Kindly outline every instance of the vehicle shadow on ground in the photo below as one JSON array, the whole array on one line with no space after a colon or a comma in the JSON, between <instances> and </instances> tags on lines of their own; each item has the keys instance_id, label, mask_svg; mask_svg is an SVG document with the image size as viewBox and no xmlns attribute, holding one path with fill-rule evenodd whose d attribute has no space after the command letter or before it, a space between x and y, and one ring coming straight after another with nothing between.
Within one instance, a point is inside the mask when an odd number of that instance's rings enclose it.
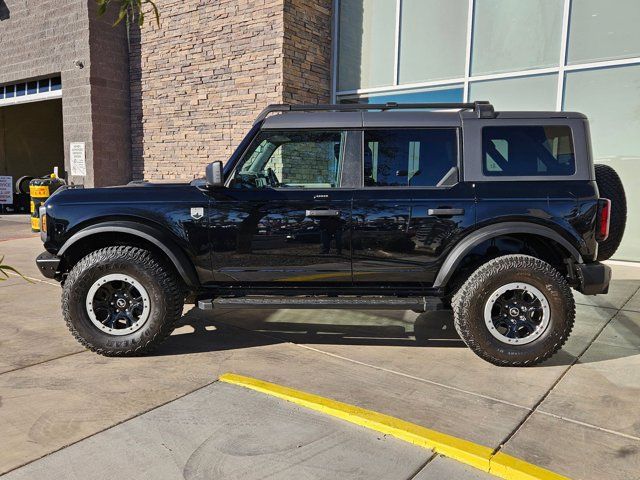
<instances>
[{"instance_id":1,"label":"vehicle shadow on ground","mask_svg":"<svg viewBox=\"0 0 640 480\"><path fill-rule=\"evenodd\" d=\"M465 346L454 328L451 311L430 312L414 315L415 319L406 320L391 313L380 313L374 317L364 314L331 311L322 313L290 310L285 312L261 311L251 311L235 312L220 319L223 323L274 337L290 343L315 344L357 345L418 347L419 346L444 347L461 347ZM290 317L296 321L286 321ZM366 319L371 319L371 323L367 323Z\"/></svg>"},{"instance_id":2,"label":"vehicle shadow on ground","mask_svg":"<svg viewBox=\"0 0 640 480\"><path fill-rule=\"evenodd\" d=\"M173 333L154 353L155 356L181 355L250 348L286 342L277 338L264 335L234 326L225 324L218 321L214 321L206 315L194 308L179 320Z\"/></svg>"},{"instance_id":3,"label":"vehicle shadow on ground","mask_svg":"<svg viewBox=\"0 0 640 480\"><path fill-rule=\"evenodd\" d=\"M405 315L401 312L378 312L374 315L363 312L324 311L320 316L317 311L295 310L243 310L216 312L206 312L193 307L178 322L175 333L157 350L156 355L178 355L248 348L281 343L406 347L467 348L455 330L452 313L448 311L427 312L420 314ZM597 357L580 359L580 363L594 363L631 356L638 353L630 350L613 348L600 351ZM540 367L571 365L576 358L563 349L549 360L541 364Z\"/></svg>"},{"instance_id":4,"label":"vehicle shadow on ground","mask_svg":"<svg viewBox=\"0 0 640 480\"><path fill-rule=\"evenodd\" d=\"M286 311L288 316L299 318L303 321L274 321L274 315L284 311L262 310L241 310L229 312L205 312L193 307L180 320L173 335L157 351L157 355L175 355L220 350L238 349L271 344L284 343L389 346L466 347L454 329L451 311L419 313L414 321L404 321L392 318L385 325L360 323L356 324L337 321L322 323L312 322L313 317L318 318L317 311L310 315L308 311ZM348 318L346 312L333 312L339 314L332 320ZM348 316L353 317L353 311Z\"/></svg>"}]
</instances>

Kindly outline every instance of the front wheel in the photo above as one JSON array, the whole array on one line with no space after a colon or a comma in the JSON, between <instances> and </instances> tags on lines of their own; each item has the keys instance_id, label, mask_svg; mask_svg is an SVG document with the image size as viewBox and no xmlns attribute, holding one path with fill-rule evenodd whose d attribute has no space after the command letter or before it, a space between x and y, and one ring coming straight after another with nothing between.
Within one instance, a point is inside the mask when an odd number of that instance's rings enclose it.
<instances>
[{"instance_id":1,"label":"front wheel","mask_svg":"<svg viewBox=\"0 0 640 480\"><path fill-rule=\"evenodd\" d=\"M562 347L571 332L575 316L575 306L571 290L562 275L549 264L539 259L525 255L506 255L494 259L479 267L458 290L452 300L452 304L456 329L463 340L478 356L496 365L503 366L531 366L548 359Z\"/></svg>"},{"instance_id":2,"label":"front wheel","mask_svg":"<svg viewBox=\"0 0 640 480\"><path fill-rule=\"evenodd\" d=\"M65 281L62 298L62 311L68 327L76 339L84 346L100 354L110 356L126 356L143 354L153 350L172 332L175 323L181 316L184 303L184 293L173 271L150 252L140 248L128 246L115 246L96 250L80 260L73 268Z\"/></svg>"}]
</instances>

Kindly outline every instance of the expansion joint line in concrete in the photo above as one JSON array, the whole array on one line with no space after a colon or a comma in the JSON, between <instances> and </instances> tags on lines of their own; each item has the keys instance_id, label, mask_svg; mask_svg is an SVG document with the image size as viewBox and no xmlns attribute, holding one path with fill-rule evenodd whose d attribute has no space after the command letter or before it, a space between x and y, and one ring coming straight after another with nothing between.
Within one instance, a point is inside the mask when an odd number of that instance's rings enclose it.
<instances>
[{"instance_id":1,"label":"expansion joint line in concrete","mask_svg":"<svg viewBox=\"0 0 640 480\"><path fill-rule=\"evenodd\" d=\"M414 480L434 459L439 455L436 453L432 453L426 461L421 465L418 468L407 480Z\"/></svg>"}]
</instances>

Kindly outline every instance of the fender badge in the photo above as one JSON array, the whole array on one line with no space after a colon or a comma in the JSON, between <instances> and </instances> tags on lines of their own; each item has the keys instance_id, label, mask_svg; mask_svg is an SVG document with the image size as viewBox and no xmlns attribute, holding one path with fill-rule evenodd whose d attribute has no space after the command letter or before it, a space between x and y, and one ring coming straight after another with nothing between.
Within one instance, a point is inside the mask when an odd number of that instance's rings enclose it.
<instances>
[{"instance_id":1,"label":"fender badge","mask_svg":"<svg viewBox=\"0 0 640 480\"><path fill-rule=\"evenodd\" d=\"M191 217L196 220L197 220L201 219L204 215L204 211L203 207L192 207L191 210Z\"/></svg>"}]
</instances>

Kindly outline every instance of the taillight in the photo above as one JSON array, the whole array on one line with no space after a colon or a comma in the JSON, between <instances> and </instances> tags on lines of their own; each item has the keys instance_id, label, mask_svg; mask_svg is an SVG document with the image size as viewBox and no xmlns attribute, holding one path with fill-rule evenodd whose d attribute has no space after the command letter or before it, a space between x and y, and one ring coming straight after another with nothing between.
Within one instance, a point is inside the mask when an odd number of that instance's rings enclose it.
<instances>
[{"instance_id":1,"label":"taillight","mask_svg":"<svg viewBox=\"0 0 640 480\"><path fill-rule=\"evenodd\" d=\"M604 241L608 238L609 234L610 223L611 201L605 198L598 199L597 225L596 226L596 240L600 242Z\"/></svg>"}]
</instances>

